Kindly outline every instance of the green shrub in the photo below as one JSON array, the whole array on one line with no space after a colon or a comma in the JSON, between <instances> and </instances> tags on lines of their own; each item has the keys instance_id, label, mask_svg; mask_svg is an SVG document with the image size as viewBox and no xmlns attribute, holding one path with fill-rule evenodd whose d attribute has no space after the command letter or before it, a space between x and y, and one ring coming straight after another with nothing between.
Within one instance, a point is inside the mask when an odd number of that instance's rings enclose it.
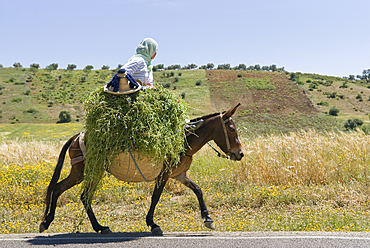
<instances>
[{"instance_id":1,"label":"green shrub","mask_svg":"<svg viewBox=\"0 0 370 248\"><path fill-rule=\"evenodd\" d=\"M331 98L336 98L337 94L337 92L328 93L330 92L327 93L328 96L326 97Z\"/></svg>"},{"instance_id":2,"label":"green shrub","mask_svg":"<svg viewBox=\"0 0 370 248\"><path fill-rule=\"evenodd\" d=\"M10 101L12 102L16 102L17 103L22 102L22 98L14 98Z\"/></svg>"},{"instance_id":3,"label":"green shrub","mask_svg":"<svg viewBox=\"0 0 370 248\"><path fill-rule=\"evenodd\" d=\"M184 99L186 95L185 91L184 93L183 91L181 94L182 99Z\"/></svg>"},{"instance_id":4,"label":"green shrub","mask_svg":"<svg viewBox=\"0 0 370 248\"><path fill-rule=\"evenodd\" d=\"M34 77L32 74L28 74L27 77L26 82L33 82L31 81L35 78Z\"/></svg>"},{"instance_id":5,"label":"green shrub","mask_svg":"<svg viewBox=\"0 0 370 248\"><path fill-rule=\"evenodd\" d=\"M87 65L84 69L85 72L87 72L91 71L94 67L91 65Z\"/></svg>"},{"instance_id":6,"label":"green shrub","mask_svg":"<svg viewBox=\"0 0 370 248\"><path fill-rule=\"evenodd\" d=\"M33 108L31 108L29 109L24 111L23 113L28 113L33 114L37 113L37 110Z\"/></svg>"},{"instance_id":7,"label":"green shrub","mask_svg":"<svg viewBox=\"0 0 370 248\"><path fill-rule=\"evenodd\" d=\"M334 116L338 116L338 112L339 114L340 110L334 106L331 108L330 107L329 114L329 115Z\"/></svg>"},{"instance_id":8,"label":"green shrub","mask_svg":"<svg viewBox=\"0 0 370 248\"><path fill-rule=\"evenodd\" d=\"M82 75L80 79L80 82L83 83L87 81L87 77L84 75Z\"/></svg>"},{"instance_id":9,"label":"green shrub","mask_svg":"<svg viewBox=\"0 0 370 248\"><path fill-rule=\"evenodd\" d=\"M328 87L329 85L330 87L333 83L333 80L328 80L322 83L321 84Z\"/></svg>"},{"instance_id":10,"label":"green shrub","mask_svg":"<svg viewBox=\"0 0 370 248\"><path fill-rule=\"evenodd\" d=\"M53 63L49 65L45 68L50 71L53 70L57 70L58 67L58 63Z\"/></svg>"},{"instance_id":11,"label":"green shrub","mask_svg":"<svg viewBox=\"0 0 370 248\"><path fill-rule=\"evenodd\" d=\"M201 85L202 82L199 78L196 82L197 87L198 86Z\"/></svg>"},{"instance_id":12,"label":"green shrub","mask_svg":"<svg viewBox=\"0 0 370 248\"><path fill-rule=\"evenodd\" d=\"M343 95L338 95L337 94L338 98L343 99L346 97Z\"/></svg>"},{"instance_id":13,"label":"green shrub","mask_svg":"<svg viewBox=\"0 0 370 248\"><path fill-rule=\"evenodd\" d=\"M309 89L318 89L318 85L315 83L313 82L309 84Z\"/></svg>"},{"instance_id":14,"label":"green shrub","mask_svg":"<svg viewBox=\"0 0 370 248\"><path fill-rule=\"evenodd\" d=\"M19 69L17 68L22 68L22 65L18 62L16 62L13 64L14 68Z\"/></svg>"},{"instance_id":15,"label":"green shrub","mask_svg":"<svg viewBox=\"0 0 370 248\"><path fill-rule=\"evenodd\" d=\"M361 93L360 95L359 93L356 97L356 99L360 100L358 101L363 101Z\"/></svg>"},{"instance_id":16,"label":"green shrub","mask_svg":"<svg viewBox=\"0 0 370 248\"><path fill-rule=\"evenodd\" d=\"M302 81L298 78L296 81L296 83L300 85L304 85L304 82Z\"/></svg>"},{"instance_id":17,"label":"green shrub","mask_svg":"<svg viewBox=\"0 0 370 248\"><path fill-rule=\"evenodd\" d=\"M3 81L6 83L11 83L15 82L16 78L12 77L8 78L10 79Z\"/></svg>"},{"instance_id":18,"label":"green shrub","mask_svg":"<svg viewBox=\"0 0 370 248\"><path fill-rule=\"evenodd\" d=\"M240 78L241 76L242 78L242 74L240 73L236 76Z\"/></svg>"},{"instance_id":19,"label":"green shrub","mask_svg":"<svg viewBox=\"0 0 370 248\"><path fill-rule=\"evenodd\" d=\"M361 130L367 135L369 135L370 133L370 124L365 124L361 126Z\"/></svg>"},{"instance_id":20,"label":"green shrub","mask_svg":"<svg viewBox=\"0 0 370 248\"><path fill-rule=\"evenodd\" d=\"M329 103L326 101L322 101L316 104L318 105L325 106L329 106Z\"/></svg>"},{"instance_id":21,"label":"green shrub","mask_svg":"<svg viewBox=\"0 0 370 248\"><path fill-rule=\"evenodd\" d=\"M363 125L363 121L357 118L353 119L349 119L345 122L344 127L348 130L353 130L362 125Z\"/></svg>"},{"instance_id":22,"label":"green shrub","mask_svg":"<svg viewBox=\"0 0 370 248\"><path fill-rule=\"evenodd\" d=\"M59 120L58 123L66 123L71 121L71 113L67 110L62 110L59 115L60 122Z\"/></svg>"},{"instance_id":23,"label":"green shrub","mask_svg":"<svg viewBox=\"0 0 370 248\"><path fill-rule=\"evenodd\" d=\"M291 73L290 76L290 80L295 81L300 77L296 74L294 73Z\"/></svg>"}]
</instances>

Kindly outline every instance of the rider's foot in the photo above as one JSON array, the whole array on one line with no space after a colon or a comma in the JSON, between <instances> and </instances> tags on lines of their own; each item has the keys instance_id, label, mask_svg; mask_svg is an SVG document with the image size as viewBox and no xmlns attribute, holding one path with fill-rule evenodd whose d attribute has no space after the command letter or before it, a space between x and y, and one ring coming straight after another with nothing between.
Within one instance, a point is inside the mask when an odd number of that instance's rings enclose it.
<instances>
[{"instance_id":1,"label":"rider's foot","mask_svg":"<svg viewBox=\"0 0 370 248\"><path fill-rule=\"evenodd\" d=\"M190 122L186 123L185 129L186 133L186 135L189 135L199 128L204 122L204 120L202 119L199 120L194 122Z\"/></svg>"}]
</instances>

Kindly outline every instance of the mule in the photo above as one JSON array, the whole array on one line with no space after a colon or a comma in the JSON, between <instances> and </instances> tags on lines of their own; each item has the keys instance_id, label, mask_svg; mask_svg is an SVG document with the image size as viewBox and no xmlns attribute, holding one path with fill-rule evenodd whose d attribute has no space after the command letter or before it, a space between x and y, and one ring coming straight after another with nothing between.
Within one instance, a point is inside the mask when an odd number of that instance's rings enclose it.
<instances>
[{"instance_id":1,"label":"mule","mask_svg":"<svg viewBox=\"0 0 370 248\"><path fill-rule=\"evenodd\" d=\"M192 162L193 155L203 147L208 142L213 140L224 153L232 160L240 161L244 155L241 144L239 140L235 124L231 118L241 103L226 112L213 114L201 117L204 121L203 125L186 137L186 149L184 154L182 154L179 163L170 170L165 170L165 161L162 171L156 179L154 191L152 195L150 207L146 217L146 223L151 229L152 234L159 235L163 233L160 227L154 223L153 217L154 211L165 185L169 178L175 179L191 189L195 194L198 200L202 218L206 227L213 229L215 228L213 221L210 216L203 198L203 194L201 189L189 176L187 172ZM82 156L82 150L83 142L78 142L78 135L75 135L67 141L61 150L55 170L47 190L45 202L46 206L43 219L39 227L40 232L47 230L55 216L57 199L63 192L80 183L84 180L84 160ZM81 198L93 228L96 232L100 232L104 234L111 233L109 227L100 225L97 220L91 207L91 203L84 196L88 189L81 194ZM69 176L58 183L67 150L69 150L69 154L72 166ZM196 121L201 118L198 118L191 121Z\"/></svg>"}]
</instances>

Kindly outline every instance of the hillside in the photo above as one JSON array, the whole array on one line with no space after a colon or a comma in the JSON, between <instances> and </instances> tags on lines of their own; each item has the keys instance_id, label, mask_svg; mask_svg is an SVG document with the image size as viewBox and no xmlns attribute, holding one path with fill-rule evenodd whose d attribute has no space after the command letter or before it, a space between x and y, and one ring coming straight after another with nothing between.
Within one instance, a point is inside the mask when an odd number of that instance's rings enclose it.
<instances>
[{"instance_id":1,"label":"hillside","mask_svg":"<svg viewBox=\"0 0 370 248\"><path fill-rule=\"evenodd\" d=\"M304 114L315 114L319 112L313 105L313 103L307 95L299 88L297 84L290 80L286 74L277 72L241 71L225 71L211 70L206 72L206 77L210 84L211 101L214 106L223 106L223 108L228 108L240 102L243 103L241 107L242 111L239 111L239 116L268 113L273 114L285 115Z\"/></svg>"},{"instance_id":2,"label":"hillside","mask_svg":"<svg viewBox=\"0 0 370 248\"><path fill-rule=\"evenodd\" d=\"M180 70L170 71L166 70L154 72L155 83L175 92L187 102L191 108L188 113L190 118L224 110L229 108L240 102L242 105L235 118L240 122L241 129L246 133L266 133L313 128L326 130L336 128L349 118L359 118L364 121L368 121L370 89L365 85L357 84L346 79L309 74L296 74L294 80L290 80L292 75L286 72L219 70ZM60 70L0 68L0 100L1 104L0 113L0 123L57 123L60 110L70 110L73 122L83 123L84 114L82 104L90 92L106 83L114 73L114 70ZM336 106L340 110L338 118L325 115L332 106Z\"/></svg>"},{"instance_id":3,"label":"hillside","mask_svg":"<svg viewBox=\"0 0 370 248\"><path fill-rule=\"evenodd\" d=\"M310 96L315 103L317 108L321 112L327 113L331 107L335 106L342 111L338 117L344 120L348 118L356 117L367 121L370 119L366 116L370 114L370 84L365 82L353 81L346 79L310 74L298 74L300 85L301 83L302 88L309 92Z\"/></svg>"}]
</instances>

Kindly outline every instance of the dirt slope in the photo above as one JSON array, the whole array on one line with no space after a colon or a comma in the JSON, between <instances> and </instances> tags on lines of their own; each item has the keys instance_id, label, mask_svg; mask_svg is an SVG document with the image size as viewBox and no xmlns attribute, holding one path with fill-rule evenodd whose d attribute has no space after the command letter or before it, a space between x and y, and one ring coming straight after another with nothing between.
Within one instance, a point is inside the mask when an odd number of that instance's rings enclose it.
<instances>
[{"instance_id":1,"label":"dirt slope","mask_svg":"<svg viewBox=\"0 0 370 248\"><path fill-rule=\"evenodd\" d=\"M241 116L265 113L276 114L285 116L297 114L314 114L318 112L309 96L305 94L306 91L301 88L295 83L289 80L288 76L284 73L274 72L246 71L207 70L206 77L209 83L211 102L215 109L225 110L239 103L243 104L238 112ZM256 85L259 81L265 83L265 87ZM266 87L266 81L268 84ZM259 87L261 89L255 89Z\"/></svg>"}]
</instances>

